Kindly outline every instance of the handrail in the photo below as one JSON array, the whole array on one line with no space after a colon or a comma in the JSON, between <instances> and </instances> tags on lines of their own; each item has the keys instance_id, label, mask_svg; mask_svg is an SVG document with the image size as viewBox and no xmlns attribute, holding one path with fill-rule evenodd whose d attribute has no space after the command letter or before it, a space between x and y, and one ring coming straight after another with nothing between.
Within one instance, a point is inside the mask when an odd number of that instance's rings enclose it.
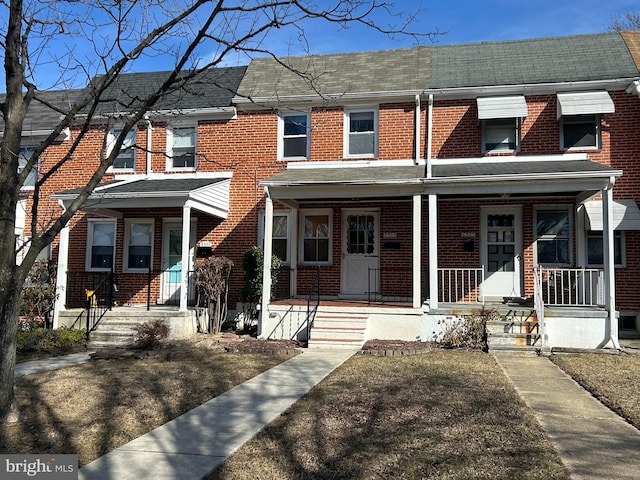
<instances>
[{"instance_id":1,"label":"handrail","mask_svg":"<svg viewBox=\"0 0 640 480\"><path fill-rule=\"evenodd\" d=\"M86 322L86 337L88 342L90 336L90 332L94 330L99 322L108 311L112 310L113 304L113 295L115 287L113 271L109 271L106 275L93 290L86 290L87 298L86 311L87 309Z\"/></svg>"},{"instance_id":2,"label":"handrail","mask_svg":"<svg viewBox=\"0 0 640 480\"><path fill-rule=\"evenodd\" d=\"M320 268L318 265L315 277L309 294L307 300L307 316L305 320L306 325L307 329L307 342L310 337L310 331L312 327L313 321L318 310L320 302ZM315 293L315 303L312 310L312 298L314 298Z\"/></svg>"}]
</instances>

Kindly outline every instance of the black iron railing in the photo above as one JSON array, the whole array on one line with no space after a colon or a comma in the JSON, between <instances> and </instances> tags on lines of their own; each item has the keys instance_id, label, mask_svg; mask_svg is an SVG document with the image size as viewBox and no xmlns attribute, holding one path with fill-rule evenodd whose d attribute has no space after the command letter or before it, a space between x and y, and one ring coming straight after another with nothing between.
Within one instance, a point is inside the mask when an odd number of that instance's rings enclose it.
<instances>
[{"instance_id":1,"label":"black iron railing","mask_svg":"<svg viewBox=\"0 0 640 480\"><path fill-rule=\"evenodd\" d=\"M307 331L306 337L308 342L310 335L310 331L313 325L314 320L318 310L320 302L320 268L318 265L312 286L309 294L307 300L307 315L305 320Z\"/></svg>"},{"instance_id":2,"label":"black iron railing","mask_svg":"<svg viewBox=\"0 0 640 480\"><path fill-rule=\"evenodd\" d=\"M114 282L114 277L113 272L107 272L96 286L86 290L86 330L87 340L89 340L90 332L94 330L107 311L111 310L113 306Z\"/></svg>"},{"instance_id":3,"label":"black iron railing","mask_svg":"<svg viewBox=\"0 0 640 480\"><path fill-rule=\"evenodd\" d=\"M411 267L405 268L368 268L367 296L369 305L376 302L407 302L411 301L413 294L413 273Z\"/></svg>"}]
</instances>

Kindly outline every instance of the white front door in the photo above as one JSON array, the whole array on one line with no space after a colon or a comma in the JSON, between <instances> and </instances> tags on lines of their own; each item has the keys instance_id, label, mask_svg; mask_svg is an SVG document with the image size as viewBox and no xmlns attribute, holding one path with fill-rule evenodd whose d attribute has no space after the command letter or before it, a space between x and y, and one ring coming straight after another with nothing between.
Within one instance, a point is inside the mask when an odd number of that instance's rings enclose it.
<instances>
[{"instance_id":1,"label":"white front door","mask_svg":"<svg viewBox=\"0 0 640 480\"><path fill-rule=\"evenodd\" d=\"M482 295L488 299L492 298L501 300L505 297L520 297L522 293L522 211L520 206L494 206L481 208L481 262L484 268L485 277L482 286Z\"/></svg>"},{"instance_id":2,"label":"white front door","mask_svg":"<svg viewBox=\"0 0 640 480\"><path fill-rule=\"evenodd\" d=\"M163 229L163 248L162 262L163 270L160 303L164 303L179 304L180 298L180 291L182 279L182 226L181 222L165 222ZM189 270L193 270L193 252L195 244L195 224L192 224L191 229ZM193 300L193 288L190 288L189 296L189 300Z\"/></svg>"},{"instance_id":3,"label":"white front door","mask_svg":"<svg viewBox=\"0 0 640 480\"><path fill-rule=\"evenodd\" d=\"M379 210L353 210L343 210L343 226L341 295L365 298L371 293L378 293L379 271Z\"/></svg>"}]
</instances>

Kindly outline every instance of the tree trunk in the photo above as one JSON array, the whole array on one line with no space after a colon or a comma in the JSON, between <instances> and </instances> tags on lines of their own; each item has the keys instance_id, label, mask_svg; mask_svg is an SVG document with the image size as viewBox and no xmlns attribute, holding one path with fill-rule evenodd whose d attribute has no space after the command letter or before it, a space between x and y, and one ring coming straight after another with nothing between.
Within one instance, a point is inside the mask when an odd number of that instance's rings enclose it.
<instances>
[{"instance_id":1,"label":"tree trunk","mask_svg":"<svg viewBox=\"0 0 640 480\"><path fill-rule=\"evenodd\" d=\"M0 420L4 420L9 413L14 399L14 372L16 357L16 344L19 321L19 291L12 277L7 277L3 271L0 275L0 385L3 385L0 389Z\"/></svg>"}]
</instances>

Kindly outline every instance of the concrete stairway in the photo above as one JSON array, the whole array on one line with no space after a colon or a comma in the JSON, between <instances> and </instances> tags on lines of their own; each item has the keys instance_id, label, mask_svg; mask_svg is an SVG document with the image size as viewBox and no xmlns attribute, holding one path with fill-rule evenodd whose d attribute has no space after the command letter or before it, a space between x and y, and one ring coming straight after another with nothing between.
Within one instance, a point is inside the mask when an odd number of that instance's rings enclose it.
<instances>
[{"instance_id":1,"label":"concrete stairway","mask_svg":"<svg viewBox=\"0 0 640 480\"><path fill-rule=\"evenodd\" d=\"M351 348L361 348L365 341L365 335L368 317L366 315L351 313L346 313L318 312L314 320L310 333L308 344L308 348L326 348L330 349Z\"/></svg>"},{"instance_id":2,"label":"concrete stairway","mask_svg":"<svg viewBox=\"0 0 640 480\"><path fill-rule=\"evenodd\" d=\"M488 347L490 352L502 352L523 355L537 355L542 348L542 339L539 325L535 310L525 309L515 309L505 312L499 320L494 320L488 321L486 326Z\"/></svg>"}]
</instances>

